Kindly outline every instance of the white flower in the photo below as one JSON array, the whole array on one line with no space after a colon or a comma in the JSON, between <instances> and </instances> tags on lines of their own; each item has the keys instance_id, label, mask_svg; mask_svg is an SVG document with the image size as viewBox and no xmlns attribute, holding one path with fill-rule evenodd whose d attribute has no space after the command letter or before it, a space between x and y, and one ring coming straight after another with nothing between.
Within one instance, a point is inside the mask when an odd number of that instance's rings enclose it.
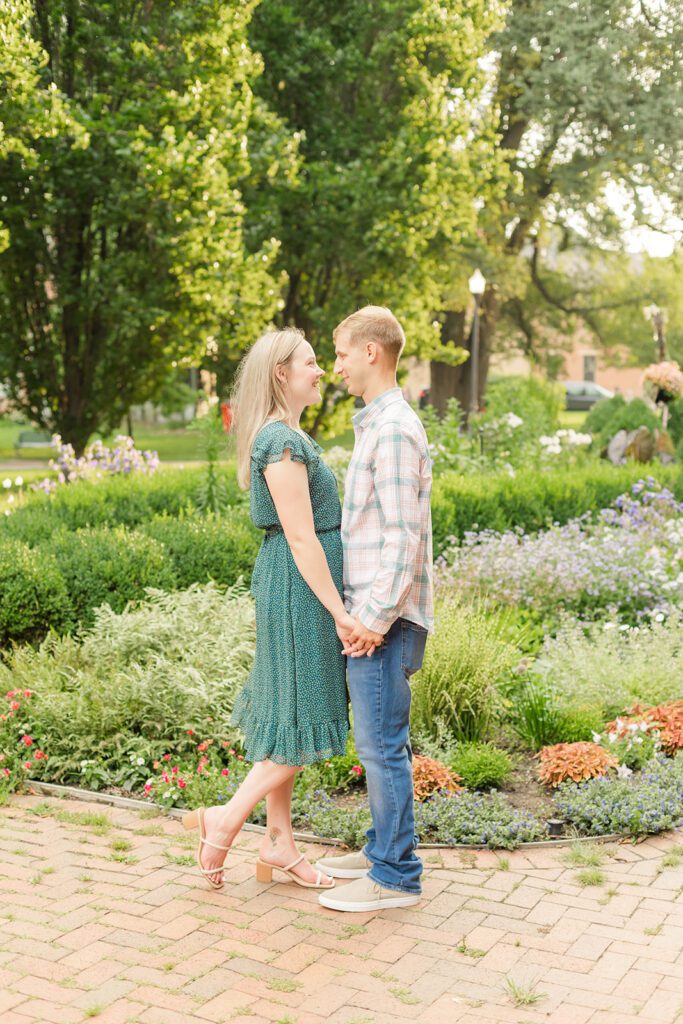
<instances>
[{"instance_id":1,"label":"white flower","mask_svg":"<svg viewBox=\"0 0 683 1024\"><path fill-rule=\"evenodd\" d=\"M654 617L654 621L658 622L662 622L663 621L665 617L663 613L659 611Z\"/></svg>"},{"instance_id":2,"label":"white flower","mask_svg":"<svg viewBox=\"0 0 683 1024\"><path fill-rule=\"evenodd\" d=\"M23 479L20 475L15 478L15 486L20 487L23 485Z\"/></svg>"},{"instance_id":3,"label":"white flower","mask_svg":"<svg viewBox=\"0 0 683 1024\"><path fill-rule=\"evenodd\" d=\"M616 741L617 737L617 733L615 732L610 732L608 735L608 739L610 743L612 743Z\"/></svg>"},{"instance_id":4,"label":"white flower","mask_svg":"<svg viewBox=\"0 0 683 1024\"><path fill-rule=\"evenodd\" d=\"M508 412L504 418L505 421L510 428L515 429L523 423L523 419L518 416L512 412Z\"/></svg>"},{"instance_id":5,"label":"white flower","mask_svg":"<svg viewBox=\"0 0 683 1024\"><path fill-rule=\"evenodd\" d=\"M15 499L15 497L14 495L10 495L7 500L8 500L8 503L14 503Z\"/></svg>"},{"instance_id":6,"label":"white flower","mask_svg":"<svg viewBox=\"0 0 683 1024\"><path fill-rule=\"evenodd\" d=\"M592 732L592 741L597 744L599 744L601 739L601 734L600 734L596 732Z\"/></svg>"},{"instance_id":7,"label":"white flower","mask_svg":"<svg viewBox=\"0 0 683 1024\"><path fill-rule=\"evenodd\" d=\"M612 622L608 622L603 625L603 629L604 631L609 630L616 628L616 624Z\"/></svg>"},{"instance_id":8,"label":"white flower","mask_svg":"<svg viewBox=\"0 0 683 1024\"><path fill-rule=\"evenodd\" d=\"M10 478L5 478L3 481L3 487L7 489L11 487L12 486L12 482Z\"/></svg>"},{"instance_id":9,"label":"white flower","mask_svg":"<svg viewBox=\"0 0 683 1024\"><path fill-rule=\"evenodd\" d=\"M142 757L138 757L136 761L136 764L140 766L144 764L145 762L144 758Z\"/></svg>"},{"instance_id":10,"label":"white flower","mask_svg":"<svg viewBox=\"0 0 683 1024\"><path fill-rule=\"evenodd\" d=\"M628 778L632 773L631 769L624 765L620 765L616 770L618 777L624 779Z\"/></svg>"},{"instance_id":11,"label":"white flower","mask_svg":"<svg viewBox=\"0 0 683 1024\"><path fill-rule=\"evenodd\" d=\"M634 743L641 744L643 743L643 737L641 736L634 736L633 741Z\"/></svg>"}]
</instances>

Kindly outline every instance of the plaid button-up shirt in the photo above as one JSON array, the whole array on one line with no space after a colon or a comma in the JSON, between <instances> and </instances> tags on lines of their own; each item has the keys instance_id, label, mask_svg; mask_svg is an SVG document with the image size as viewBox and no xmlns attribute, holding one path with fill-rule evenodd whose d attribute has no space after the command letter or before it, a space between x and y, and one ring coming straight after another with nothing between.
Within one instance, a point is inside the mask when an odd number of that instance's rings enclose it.
<instances>
[{"instance_id":1,"label":"plaid button-up shirt","mask_svg":"<svg viewBox=\"0 0 683 1024\"><path fill-rule=\"evenodd\" d=\"M384 635L398 617L403 617L432 632L433 626L432 538L430 500L432 477L427 438L420 419L403 397L400 388L396 387L383 393L354 416L355 446L346 479L341 531L344 553L344 597L347 610L366 627Z\"/></svg>"}]
</instances>

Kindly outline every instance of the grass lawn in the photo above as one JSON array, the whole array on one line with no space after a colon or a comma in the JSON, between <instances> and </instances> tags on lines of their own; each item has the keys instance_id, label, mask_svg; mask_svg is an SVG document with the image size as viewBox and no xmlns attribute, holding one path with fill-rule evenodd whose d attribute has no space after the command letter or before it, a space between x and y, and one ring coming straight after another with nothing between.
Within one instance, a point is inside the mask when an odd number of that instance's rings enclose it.
<instances>
[{"instance_id":1,"label":"grass lawn","mask_svg":"<svg viewBox=\"0 0 683 1024\"><path fill-rule=\"evenodd\" d=\"M149 449L157 451L162 462L188 462L201 461L196 432L185 428L171 429L165 427L139 423L134 425L134 436L137 447L141 450ZM20 432L28 427L0 418L0 460L16 460L29 466L33 462L45 463L53 454L52 448L24 449L16 452L13 446ZM338 445L352 450L354 442L353 428L349 425L348 430L321 442L325 451ZM581 428L586 416L584 412L564 412L560 414L561 427ZM228 439L224 460L234 458L233 441ZM111 446L115 435L103 439Z\"/></svg>"}]
</instances>

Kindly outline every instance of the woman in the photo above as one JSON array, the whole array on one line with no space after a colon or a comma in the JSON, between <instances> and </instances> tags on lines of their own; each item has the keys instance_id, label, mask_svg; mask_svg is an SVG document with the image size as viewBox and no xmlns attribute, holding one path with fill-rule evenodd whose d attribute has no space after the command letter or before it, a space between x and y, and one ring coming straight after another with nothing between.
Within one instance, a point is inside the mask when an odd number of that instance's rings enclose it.
<instances>
[{"instance_id":1,"label":"woman","mask_svg":"<svg viewBox=\"0 0 683 1024\"><path fill-rule=\"evenodd\" d=\"M251 518L266 533L255 564L251 588L256 604L256 653L252 673L235 703L232 720L245 735L247 758L254 766L227 805L199 809L182 817L185 828L199 828L198 867L214 888L223 886L223 859L255 804L266 797L267 824L255 873L260 881L270 881L274 867L285 872L292 882L311 888L332 888L335 880L312 868L295 847L291 821L291 801L296 773L303 765L345 753L348 730L348 709L342 644L353 628L354 620L346 613L342 599L341 511L335 478L320 458L321 447L298 427L303 409L320 400L319 382L323 375L311 347L300 330L288 329L263 335L245 357L239 369L233 400L239 485L250 490Z\"/></svg>"}]
</instances>

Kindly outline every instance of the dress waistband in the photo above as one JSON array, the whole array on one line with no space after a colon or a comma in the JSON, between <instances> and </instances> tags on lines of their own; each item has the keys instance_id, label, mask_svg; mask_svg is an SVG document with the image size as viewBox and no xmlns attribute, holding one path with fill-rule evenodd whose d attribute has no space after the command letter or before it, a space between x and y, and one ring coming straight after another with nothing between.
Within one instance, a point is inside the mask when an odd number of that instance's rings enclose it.
<instances>
[{"instance_id":1,"label":"dress waistband","mask_svg":"<svg viewBox=\"0 0 683 1024\"><path fill-rule=\"evenodd\" d=\"M281 525L277 524L264 528L264 533L266 537L270 537L279 534L283 533L283 529ZM341 523L340 525L329 527L316 529L314 533L318 534L330 532L341 529Z\"/></svg>"}]
</instances>

